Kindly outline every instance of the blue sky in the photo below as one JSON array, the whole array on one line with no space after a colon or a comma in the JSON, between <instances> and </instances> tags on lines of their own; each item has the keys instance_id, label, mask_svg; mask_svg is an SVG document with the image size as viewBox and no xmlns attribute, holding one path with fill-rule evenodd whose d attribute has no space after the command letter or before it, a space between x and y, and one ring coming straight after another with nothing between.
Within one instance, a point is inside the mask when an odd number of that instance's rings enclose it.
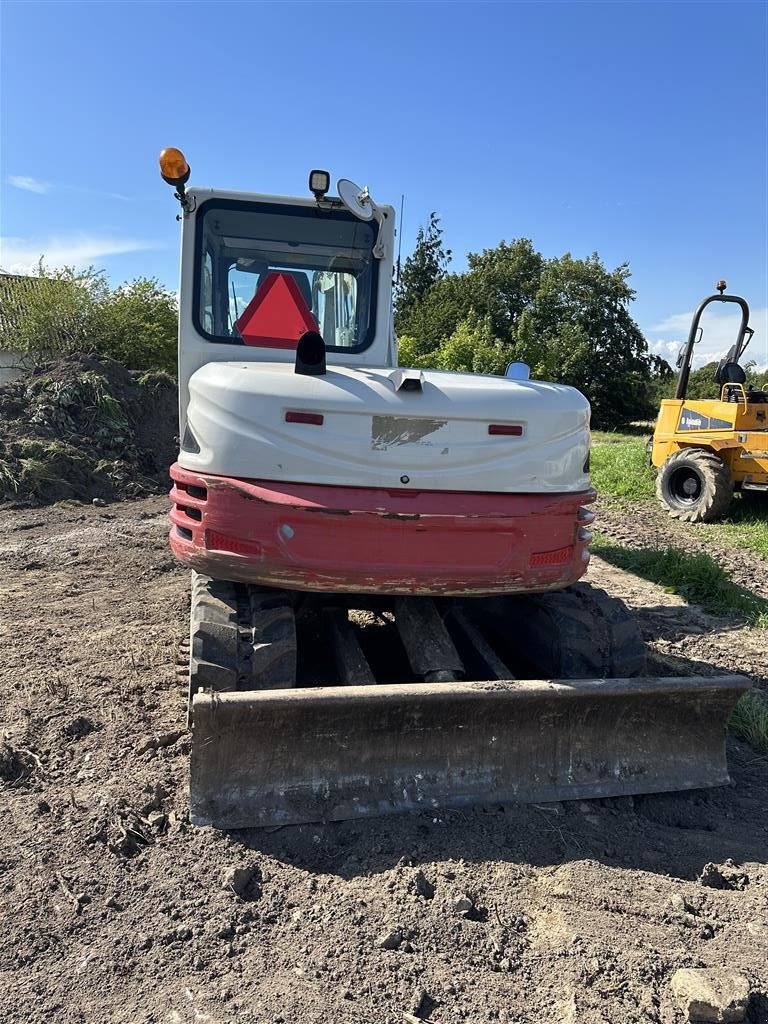
<instances>
[{"instance_id":1,"label":"blue sky","mask_svg":"<svg viewBox=\"0 0 768 1024\"><path fill-rule=\"evenodd\" d=\"M49 263L92 263L107 270L114 283L146 273L175 288L177 276L176 206L157 173L156 155L165 144L183 147L192 167L192 184L303 195L310 166L368 184L376 200L396 204L405 192L404 254L430 210L438 210L459 270L467 252L525 235L546 255L598 253L610 267L629 260L638 297L632 310L653 346L666 354L684 338L693 307L723 277L752 304L753 356L768 362L768 4L754 3L254 3L40 3L3 0L0 38L2 77L0 267L22 271L44 253ZM722 350L730 326L712 316L701 349L703 357Z\"/></svg>"}]
</instances>

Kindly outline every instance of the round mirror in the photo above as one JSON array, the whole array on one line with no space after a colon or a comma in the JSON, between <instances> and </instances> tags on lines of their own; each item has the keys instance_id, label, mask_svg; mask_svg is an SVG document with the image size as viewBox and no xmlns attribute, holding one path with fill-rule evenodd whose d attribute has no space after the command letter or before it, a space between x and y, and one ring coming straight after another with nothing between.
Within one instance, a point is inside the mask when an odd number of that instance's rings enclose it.
<instances>
[{"instance_id":1,"label":"round mirror","mask_svg":"<svg viewBox=\"0 0 768 1024\"><path fill-rule=\"evenodd\" d=\"M370 220L373 215L373 206L367 194L367 189L362 189L353 182L347 179L339 179L337 186L337 192L344 206L357 217L363 220Z\"/></svg>"}]
</instances>

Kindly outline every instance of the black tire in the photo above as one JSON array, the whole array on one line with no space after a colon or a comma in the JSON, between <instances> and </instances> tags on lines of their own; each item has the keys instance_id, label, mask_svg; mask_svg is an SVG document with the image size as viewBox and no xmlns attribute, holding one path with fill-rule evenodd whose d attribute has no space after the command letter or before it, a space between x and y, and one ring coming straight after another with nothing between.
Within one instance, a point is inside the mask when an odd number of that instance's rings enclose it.
<instances>
[{"instance_id":1,"label":"black tire","mask_svg":"<svg viewBox=\"0 0 768 1024\"><path fill-rule=\"evenodd\" d=\"M647 675L646 649L638 624L623 602L588 584L577 584L561 591L495 601L493 605L497 630L502 626L511 648L516 648L538 677L551 679L624 678Z\"/></svg>"},{"instance_id":2,"label":"black tire","mask_svg":"<svg viewBox=\"0 0 768 1024\"><path fill-rule=\"evenodd\" d=\"M728 467L715 453L699 449L687 449L673 453L663 464L658 473L656 484L656 494L659 501L668 511L670 516L688 522L712 522L723 516L729 508L733 493L733 481Z\"/></svg>"},{"instance_id":3,"label":"black tire","mask_svg":"<svg viewBox=\"0 0 768 1024\"><path fill-rule=\"evenodd\" d=\"M213 579L193 571L190 619L190 704L194 693L203 688L221 692L228 691L292 687L296 685L296 632L294 615L290 597L286 592Z\"/></svg>"}]
</instances>

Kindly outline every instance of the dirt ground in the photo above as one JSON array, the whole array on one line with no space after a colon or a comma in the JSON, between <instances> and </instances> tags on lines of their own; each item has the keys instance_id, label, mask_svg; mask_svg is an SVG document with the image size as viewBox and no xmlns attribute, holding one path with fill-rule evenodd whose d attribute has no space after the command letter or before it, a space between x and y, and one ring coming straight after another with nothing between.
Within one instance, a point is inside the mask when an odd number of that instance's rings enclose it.
<instances>
[{"instance_id":1,"label":"dirt ground","mask_svg":"<svg viewBox=\"0 0 768 1024\"><path fill-rule=\"evenodd\" d=\"M266 1024L401 1023L405 1011L442 1024L507 1021L519 1024L620 1024L682 1021L670 995L669 978L680 967L727 966L747 973L751 986L750 1021L768 1022L768 759L737 743L730 745L731 787L689 794L407 816L374 821L226 833L188 826L185 791L189 747L182 645L187 629L188 573L174 564L166 545L165 498L151 498L99 508L71 504L24 510L0 509L0 554L7 571L0 586L4 746L0 764L0 977L3 1024L43 1022ZM768 674L765 634L690 609L677 597L595 560L589 577L635 606L659 669L684 673L746 668L763 684ZM634 532L638 521L605 512L601 529Z\"/></svg>"}]
</instances>

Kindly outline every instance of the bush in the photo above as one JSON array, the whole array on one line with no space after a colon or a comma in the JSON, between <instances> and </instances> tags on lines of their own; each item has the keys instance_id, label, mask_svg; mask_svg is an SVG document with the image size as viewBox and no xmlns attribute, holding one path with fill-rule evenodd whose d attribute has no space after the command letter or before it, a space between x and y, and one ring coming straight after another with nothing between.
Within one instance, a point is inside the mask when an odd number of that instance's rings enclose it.
<instances>
[{"instance_id":1,"label":"bush","mask_svg":"<svg viewBox=\"0 0 768 1024\"><path fill-rule=\"evenodd\" d=\"M20 279L7 319L12 323L0 335L0 346L22 354L24 363L34 364L66 356L92 352L117 360L133 370L161 370L175 374L178 315L175 295L164 290L156 279L140 278L110 290L105 274L92 268L80 272L70 268L49 271L41 260L37 268L36 287L23 287L29 283Z\"/></svg>"}]
</instances>

